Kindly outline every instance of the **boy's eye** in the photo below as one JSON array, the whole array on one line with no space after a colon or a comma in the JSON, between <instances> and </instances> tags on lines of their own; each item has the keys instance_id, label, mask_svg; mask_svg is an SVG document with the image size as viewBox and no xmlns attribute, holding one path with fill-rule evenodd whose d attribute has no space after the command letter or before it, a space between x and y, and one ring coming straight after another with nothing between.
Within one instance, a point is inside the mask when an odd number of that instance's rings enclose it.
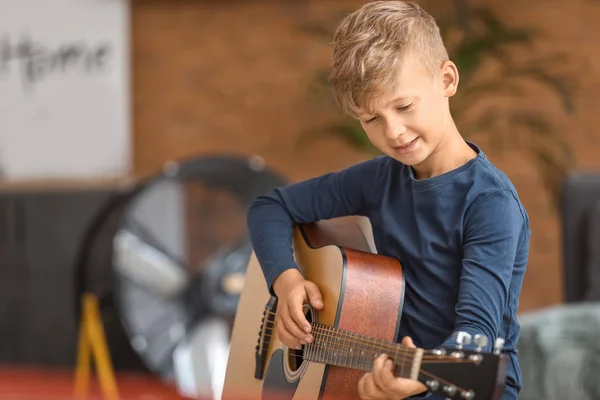
<instances>
[{"instance_id":1,"label":"boy's eye","mask_svg":"<svg viewBox=\"0 0 600 400\"><path fill-rule=\"evenodd\" d=\"M412 107L414 103L411 103L405 106L401 107L398 108L399 111L404 111L408 110Z\"/></svg>"},{"instance_id":2,"label":"boy's eye","mask_svg":"<svg viewBox=\"0 0 600 400\"><path fill-rule=\"evenodd\" d=\"M414 102L411 103L405 106L399 107L396 109L399 111L407 111L413 107L414 103ZM365 124L368 124L376 121L379 118L376 116L374 116L364 121Z\"/></svg>"}]
</instances>

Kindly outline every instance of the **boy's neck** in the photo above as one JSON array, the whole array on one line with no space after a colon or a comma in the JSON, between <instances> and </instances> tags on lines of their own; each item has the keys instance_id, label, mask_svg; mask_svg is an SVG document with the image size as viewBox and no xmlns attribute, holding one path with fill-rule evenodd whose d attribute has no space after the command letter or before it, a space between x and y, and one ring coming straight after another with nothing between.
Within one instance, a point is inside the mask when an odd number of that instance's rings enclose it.
<instances>
[{"instance_id":1,"label":"boy's neck","mask_svg":"<svg viewBox=\"0 0 600 400\"><path fill-rule=\"evenodd\" d=\"M431 154L426 161L413 167L416 179L427 179L444 174L460 167L477 156L477 154L462 137L455 127L452 131L445 135L445 140L439 143L435 150Z\"/></svg>"}]
</instances>

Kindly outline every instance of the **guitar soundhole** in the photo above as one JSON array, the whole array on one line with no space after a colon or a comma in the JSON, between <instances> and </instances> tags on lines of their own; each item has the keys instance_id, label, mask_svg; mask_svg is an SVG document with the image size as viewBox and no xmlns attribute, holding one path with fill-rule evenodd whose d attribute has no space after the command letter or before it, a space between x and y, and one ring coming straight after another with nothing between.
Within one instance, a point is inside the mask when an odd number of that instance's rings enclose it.
<instances>
[{"instance_id":1,"label":"guitar soundhole","mask_svg":"<svg viewBox=\"0 0 600 400\"><path fill-rule=\"evenodd\" d=\"M303 354L304 350L304 346L302 346L302 349L288 349L288 364L290 372L294 372L298 370L301 366L304 360ZM313 320L313 315L312 308L306 305L305 304L304 309L305 316L308 322L312 324Z\"/></svg>"}]
</instances>

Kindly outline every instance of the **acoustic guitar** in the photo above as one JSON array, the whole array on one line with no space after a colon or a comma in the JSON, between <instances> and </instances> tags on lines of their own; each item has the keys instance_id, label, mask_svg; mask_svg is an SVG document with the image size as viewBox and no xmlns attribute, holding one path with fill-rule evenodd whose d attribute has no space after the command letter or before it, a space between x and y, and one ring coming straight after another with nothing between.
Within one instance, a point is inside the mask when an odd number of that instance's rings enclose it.
<instances>
[{"instance_id":1,"label":"acoustic guitar","mask_svg":"<svg viewBox=\"0 0 600 400\"><path fill-rule=\"evenodd\" d=\"M507 362L507 357L501 353L503 339L496 340L493 353L482 352L480 348L487 345L487 338L480 335L473 337L463 332L457 334L458 347L429 349L411 348L399 344L397 334L401 320L405 283L402 266L398 260L377 254L368 220L361 218L338 218L317 223L300 225L295 229L293 241L294 258L304 277L318 285L324 299L324 307L317 311L309 305L304 306L305 314L312 327L314 341L298 350L288 348L279 341L276 330L277 298L270 295L256 255L252 254L247 270L232 331L230 351L222 394L222 400L305 400L358 399L358 381L365 372L371 370L374 359L383 352L393 359L395 376L422 381L431 392L449 399L499 399L503 392ZM478 347L470 351L462 346L474 343Z\"/></svg>"}]
</instances>

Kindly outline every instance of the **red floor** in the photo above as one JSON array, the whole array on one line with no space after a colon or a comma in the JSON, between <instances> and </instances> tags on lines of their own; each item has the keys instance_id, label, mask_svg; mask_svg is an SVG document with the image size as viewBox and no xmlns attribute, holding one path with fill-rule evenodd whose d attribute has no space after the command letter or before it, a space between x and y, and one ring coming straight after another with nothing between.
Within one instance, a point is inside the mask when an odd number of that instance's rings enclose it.
<instances>
[{"instance_id":1,"label":"red floor","mask_svg":"<svg viewBox=\"0 0 600 400\"><path fill-rule=\"evenodd\" d=\"M0 400L74 400L73 391L74 375L72 371L59 371L47 369L35 369L7 366L0 366ZM120 400L188 400L179 395L175 389L154 377L150 376L119 372L116 377ZM95 381L91 381L88 400L104 400Z\"/></svg>"}]
</instances>

